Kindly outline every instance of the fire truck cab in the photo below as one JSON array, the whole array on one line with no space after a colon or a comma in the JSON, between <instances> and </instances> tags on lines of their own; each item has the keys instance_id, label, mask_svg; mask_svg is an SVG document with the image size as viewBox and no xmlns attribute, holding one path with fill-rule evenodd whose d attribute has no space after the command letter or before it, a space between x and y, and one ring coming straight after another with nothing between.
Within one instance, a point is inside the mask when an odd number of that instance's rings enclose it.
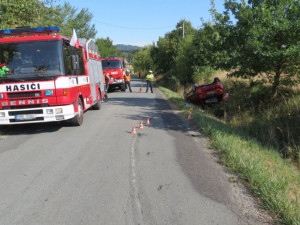
<instances>
[{"instance_id":1,"label":"fire truck cab","mask_svg":"<svg viewBox=\"0 0 300 225\"><path fill-rule=\"evenodd\" d=\"M78 126L82 124L85 111L91 108L98 110L101 108L101 103L105 93L102 68L101 58L97 47L92 40L79 39L79 48L70 45L70 40L58 34L60 31L60 27L40 27L36 28L24 27L22 28L4 30L0 30L0 76L0 125L20 124L29 123L64 121L68 120L74 125Z\"/></svg>"},{"instance_id":2,"label":"fire truck cab","mask_svg":"<svg viewBox=\"0 0 300 225\"><path fill-rule=\"evenodd\" d=\"M120 90L125 92L126 88L125 89L125 84L124 77L126 69L126 65L125 61L121 58L115 57L107 57L100 60L102 60L103 72L107 74L110 78L109 85L109 89L112 90L116 88L119 88Z\"/></svg>"}]
</instances>

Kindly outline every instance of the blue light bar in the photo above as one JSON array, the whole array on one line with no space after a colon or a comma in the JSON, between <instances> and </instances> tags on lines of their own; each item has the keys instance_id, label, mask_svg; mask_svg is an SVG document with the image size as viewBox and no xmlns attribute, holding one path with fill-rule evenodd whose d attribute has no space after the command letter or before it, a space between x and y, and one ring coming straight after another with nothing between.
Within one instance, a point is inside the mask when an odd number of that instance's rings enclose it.
<instances>
[{"instance_id":1,"label":"blue light bar","mask_svg":"<svg viewBox=\"0 0 300 225\"><path fill-rule=\"evenodd\" d=\"M36 28L24 27L13 29L0 30L0 35L15 35L25 33L56 33L60 32L60 27L56 26L52 26L50 27L38 27Z\"/></svg>"}]
</instances>

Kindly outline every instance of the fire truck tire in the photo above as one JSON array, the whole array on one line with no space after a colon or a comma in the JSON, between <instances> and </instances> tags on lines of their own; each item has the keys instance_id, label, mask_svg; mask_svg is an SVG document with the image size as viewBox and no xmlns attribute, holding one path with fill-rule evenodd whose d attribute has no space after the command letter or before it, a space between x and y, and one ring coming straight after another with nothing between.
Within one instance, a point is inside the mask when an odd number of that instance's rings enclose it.
<instances>
[{"instance_id":1,"label":"fire truck tire","mask_svg":"<svg viewBox=\"0 0 300 225\"><path fill-rule=\"evenodd\" d=\"M94 104L92 108L95 110L100 110L101 108L102 102L101 97L101 93L102 92L98 91L99 100L95 105Z\"/></svg>"},{"instance_id":2,"label":"fire truck tire","mask_svg":"<svg viewBox=\"0 0 300 225\"><path fill-rule=\"evenodd\" d=\"M78 126L82 125L84 116L84 110L82 101L79 97L78 106L78 113L75 117L70 120L71 124L74 126Z\"/></svg>"},{"instance_id":3,"label":"fire truck tire","mask_svg":"<svg viewBox=\"0 0 300 225\"><path fill-rule=\"evenodd\" d=\"M125 86L121 86L121 91L123 92L127 91L126 90Z\"/></svg>"}]
</instances>

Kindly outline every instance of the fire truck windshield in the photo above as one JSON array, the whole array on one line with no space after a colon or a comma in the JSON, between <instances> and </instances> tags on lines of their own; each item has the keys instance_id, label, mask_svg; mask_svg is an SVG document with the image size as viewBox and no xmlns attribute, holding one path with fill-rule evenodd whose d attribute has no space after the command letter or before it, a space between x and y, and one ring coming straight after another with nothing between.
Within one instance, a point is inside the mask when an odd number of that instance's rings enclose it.
<instances>
[{"instance_id":1,"label":"fire truck windshield","mask_svg":"<svg viewBox=\"0 0 300 225\"><path fill-rule=\"evenodd\" d=\"M33 80L34 79L46 79L63 74L63 68L62 45L61 41L57 40L50 41L40 41L22 42L0 43L0 67L6 66L5 70L0 76L0 80L13 79Z\"/></svg>"},{"instance_id":2,"label":"fire truck windshield","mask_svg":"<svg viewBox=\"0 0 300 225\"><path fill-rule=\"evenodd\" d=\"M103 59L102 64L103 69L120 69L122 68L121 61L122 60L104 60Z\"/></svg>"}]
</instances>

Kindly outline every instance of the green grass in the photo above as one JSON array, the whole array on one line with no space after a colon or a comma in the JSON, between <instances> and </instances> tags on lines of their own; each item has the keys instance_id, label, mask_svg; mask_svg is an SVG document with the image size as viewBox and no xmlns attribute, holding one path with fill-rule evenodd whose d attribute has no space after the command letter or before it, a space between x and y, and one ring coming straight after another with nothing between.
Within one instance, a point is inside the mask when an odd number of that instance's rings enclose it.
<instances>
[{"instance_id":1,"label":"green grass","mask_svg":"<svg viewBox=\"0 0 300 225\"><path fill-rule=\"evenodd\" d=\"M226 123L235 128L246 131L263 145L267 146L271 146L280 153L281 157L291 160L300 167L300 141L299 137L300 127L300 89L291 90L291 88L281 87L277 96L273 98L270 94L272 91L270 86L266 85L258 87L252 87L249 81L238 81L230 79L224 81L224 87L230 94L229 100L218 106L212 107L209 111L216 114L219 111L226 111Z\"/></svg>"},{"instance_id":2,"label":"green grass","mask_svg":"<svg viewBox=\"0 0 300 225\"><path fill-rule=\"evenodd\" d=\"M262 206L273 213L282 224L300 224L300 172L292 164L282 158L276 150L261 146L256 140L240 130L233 128L209 114L203 112L200 108L194 107L192 120L195 124L211 141L212 147L220 152L220 158L222 163L227 166L230 171L240 175L253 192L261 201ZM183 97L165 88L160 87L168 99L179 107L186 114L184 107L185 103Z\"/></svg>"}]
</instances>

